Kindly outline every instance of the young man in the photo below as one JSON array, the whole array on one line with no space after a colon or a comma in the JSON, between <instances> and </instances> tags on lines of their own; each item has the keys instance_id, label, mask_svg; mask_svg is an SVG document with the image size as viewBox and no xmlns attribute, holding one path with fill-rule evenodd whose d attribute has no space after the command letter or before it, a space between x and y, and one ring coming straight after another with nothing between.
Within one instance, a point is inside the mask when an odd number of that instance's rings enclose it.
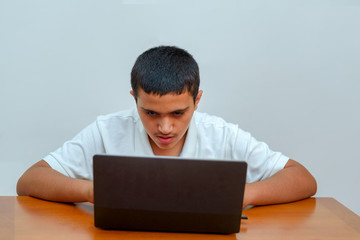
<instances>
[{"instance_id":1,"label":"young man","mask_svg":"<svg viewBox=\"0 0 360 240\"><path fill-rule=\"evenodd\" d=\"M66 202L79 202L86 201L93 202L92 163L93 155L99 153L133 155L154 155L242 160L248 163L247 183L245 189L244 206L282 203L306 198L315 194L317 186L314 178L303 166L280 153L270 150L265 143L256 141L250 134L239 129L237 125L226 123L223 119L196 111L203 92L198 88L200 82L198 65L191 55L184 50L174 47L163 46L150 49L138 57L131 73L132 95L136 103L136 108L100 117L71 140L28 169L19 180L17 186L18 195L28 195L48 200Z\"/></svg>"}]
</instances>

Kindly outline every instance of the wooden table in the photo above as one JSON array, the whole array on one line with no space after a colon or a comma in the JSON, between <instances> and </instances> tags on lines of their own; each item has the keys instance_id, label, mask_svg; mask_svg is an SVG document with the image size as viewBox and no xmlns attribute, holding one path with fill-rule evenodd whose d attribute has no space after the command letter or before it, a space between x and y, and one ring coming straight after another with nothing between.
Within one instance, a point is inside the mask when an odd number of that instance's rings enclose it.
<instances>
[{"instance_id":1,"label":"wooden table","mask_svg":"<svg viewBox=\"0 0 360 240\"><path fill-rule=\"evenodd\" d=\"M108 231L95 228L93 222L93 206L87 203L75 204L67 204L50 202L28 197L0 197L0 240L14 239L19 240L24 239L28 240L57 239L67 240L74 239L78 240L85 239L146 239L205 239L209 240L216 239L226 240L243 239L289 239L293 240L300 239L360 239L360 217L332 198L314 198L287 204L257 207L244 210L249 219L242 221L240 233L227 235L180 233L146 232L124 231Z\"/></svg>"}]
</instances>

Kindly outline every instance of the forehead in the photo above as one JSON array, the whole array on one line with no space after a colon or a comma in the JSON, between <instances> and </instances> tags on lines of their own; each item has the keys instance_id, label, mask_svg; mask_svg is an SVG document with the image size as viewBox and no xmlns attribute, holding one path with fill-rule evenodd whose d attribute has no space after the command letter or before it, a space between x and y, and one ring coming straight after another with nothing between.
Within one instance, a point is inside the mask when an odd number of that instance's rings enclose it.
<instances>
[{"instance_id":1,"label":"forehead","mask_svg":"<svg viewBox=\"0 0 360 240\"><path fill-rule=\"evenodd\" d=\"M155 112L163 113L170 112L187 108L194 105L193 98L189 91L186 91L180 94L172 93L167 94L163 95L155 94L150 93L150 94L146 93L140 88L137 95L137 101L138 107L148 110L157 111Z\"/></svg>"}]
</instances>

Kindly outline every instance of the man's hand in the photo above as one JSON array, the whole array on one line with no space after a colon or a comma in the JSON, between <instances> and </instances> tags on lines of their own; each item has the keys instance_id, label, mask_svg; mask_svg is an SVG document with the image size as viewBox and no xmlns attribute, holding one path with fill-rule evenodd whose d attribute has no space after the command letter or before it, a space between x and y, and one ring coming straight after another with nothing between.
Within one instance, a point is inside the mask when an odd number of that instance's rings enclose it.
<instances>
[{"instance_id":1,"label":"man's hand","mask_svg":"<svg viewBox=\"0 0 360 240\"><path fill-rule=\"evenodd\" d=\"M297 162L290 159L289 160L283 169L269 178L265 180L257 182L246 184L243 204L243 208L249 205L265 205L289 202L307 198L315 194L317 190L317 184L315 178L309 173L307 169Z\"/></svg>"},{"instance_id":2,"label":"man's hand","mask_svg":"<svg viewBox=\"0 0 360 240\"><path fill-rule=\"evenodd\" d=\"M94 203L94 193L93 182L89 181L90 185L88 188L88 202L93 203Z\"/></svg>"},{"instance_id":3,"label":"man's hand","mask_svg":"<svg viewBox=\"0 0 360 240\"><path fill-rule=\"evenodd\" d=\"M28 169L21 177L18 181L17 186L17 192L19 196L31 196L51 201L66 202L89 202L93 203L93 182L87 180L75 179L67 177L51 168L43 159Z\"/></svg>"}]
</instances>

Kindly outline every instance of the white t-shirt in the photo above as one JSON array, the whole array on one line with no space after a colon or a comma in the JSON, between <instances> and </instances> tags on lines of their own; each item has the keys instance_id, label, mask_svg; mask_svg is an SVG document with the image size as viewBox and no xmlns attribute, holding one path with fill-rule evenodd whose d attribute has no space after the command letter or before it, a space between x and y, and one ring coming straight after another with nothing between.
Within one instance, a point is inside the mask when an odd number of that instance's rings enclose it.
<instances>
[{"instance_id":1,"label":"white t-shirt","mask_svg":"<svg viewBox=\"0 0 360 240\"><path fill-rule=\"evenodd\" d=\"M133 109L103 116L98 117L97 120L84 129L71 140L64 143L63 146L48 155L44 159L52 168L69 177L93 180L92 162L94 154L130 155L145 156L154 156L145 130L135 107ZM257 141L247 132L240 129L237 125L225 122L222 118L217 117L195 111L189 127L185 143L180 157L189 158L221 159L230 160L240 160L248 162L247 183L263 180L271 176L280 170L283 169L289 158L278 152L271 151L265 143Z\"/></svg>"}]
</instances>

